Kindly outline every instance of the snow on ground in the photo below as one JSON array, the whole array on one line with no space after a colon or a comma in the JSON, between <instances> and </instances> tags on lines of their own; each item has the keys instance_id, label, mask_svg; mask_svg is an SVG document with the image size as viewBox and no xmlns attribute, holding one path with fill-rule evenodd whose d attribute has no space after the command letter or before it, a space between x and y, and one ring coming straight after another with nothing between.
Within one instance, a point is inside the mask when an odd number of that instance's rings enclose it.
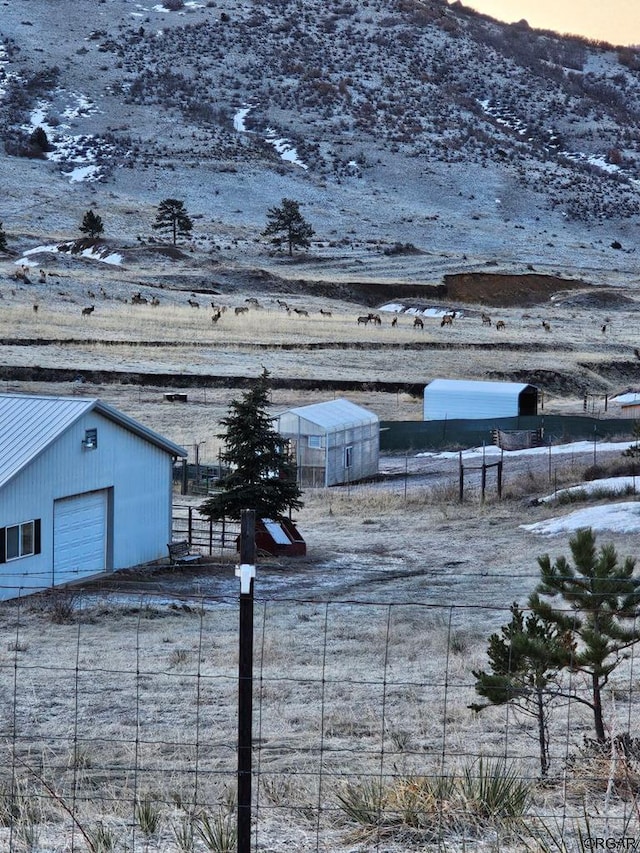
<instances>
[{"instance_id":1,"label":"snow on ground","mask_svg":"<svg viewBox=\"0 0 640 853\"><path fill-rule=\"evenodd\" d=\"M505 457L540 455L541 454L554 456L559 455L587 453L592 452L594 448L594 443L590 441L580 441L567 444L542 446L513 451L504 451L494 445L467 449L462 451L462 459L492 456L497 457L504 453ZM597 453L615 452L621 453L636 442L597 442ZM460 451L427 451L416 454L417 457L458 458Z\"/></svg>"},{"instance_id":2,"label":"snow on ground","mask_svg":"<svg viewBox=\"0 0 640 853\"><path fill-rule=\"evenodd\" d=\"M520 529L546 536L570 533L582 528L591 527L595 532L606 531L621 533L637 532L640 527L640 503L636 501L620 503L608 504L585 508L574 511L565 516L525 525L520 525Z\"/></svg>"}]
</instances>

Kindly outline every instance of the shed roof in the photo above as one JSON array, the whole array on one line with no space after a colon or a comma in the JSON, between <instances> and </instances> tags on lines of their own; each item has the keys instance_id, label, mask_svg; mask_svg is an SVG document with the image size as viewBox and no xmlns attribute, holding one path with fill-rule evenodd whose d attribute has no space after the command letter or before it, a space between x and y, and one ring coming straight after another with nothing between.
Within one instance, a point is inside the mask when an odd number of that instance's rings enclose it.
<instances>
[{"instance_id":1,"label":"shed roof","mask_svg":"<svg viewBox=\"0 0 640 853\"><path fill-rule=\"evenodd\" d=\"M365 423L377 423L379 419L377 415L366 409L353 403L345 398L338 398L334 400L288 409L287 413L296 415L310 422L326 429L349 426Z\"/></svg>"},{"instance_id":2,"label":"shed roof","mask_svg":"<svg viewBox=\"0 0 640 853\"><path fill-rule=\"evenodd\" d=\"M94 411L174 456L187 457L186 450L112 407L96 398L37 396L17 394L0 394L0 487L4 485L41 453L81 417L89 412Z\"/></svg>"},{"instance_id":3,"label":"shed roof","mask_svg":"<svg viewBox=\"0 0 640 853\"><path fill-rule=\"evenodd\" d=\"M533 387L526 383L506 382L500 381L433 379L425 388L425 392L454 393L467 395L488 394L493 397L500 396L512 398L528 388Z\"/></svg>"}]
</instances>

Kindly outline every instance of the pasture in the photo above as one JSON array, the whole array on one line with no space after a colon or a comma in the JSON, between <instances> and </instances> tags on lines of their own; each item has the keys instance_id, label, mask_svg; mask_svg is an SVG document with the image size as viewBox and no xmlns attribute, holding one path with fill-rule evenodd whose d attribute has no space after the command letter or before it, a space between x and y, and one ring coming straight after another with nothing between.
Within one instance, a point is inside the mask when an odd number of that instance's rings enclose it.
<instances>
[{"instance_id":1,"label":"pasture","mask_svg":"<svg viewBox=\"0 0 640 853\"><path fill-rule=\"evenodd\" d=\"M256 850L383 851L545 849L540 839L566 838L566 850L575 849L586 812L600 836L638 836L632 792L619 765L584 751L583 736L590 733L589 715L573 702L560 707L552 718L552 774L540 785L530 724L498 708L473 715L473 670L485 664L487 636L507 620L510 603L525 600L537 580L536 556L568 553L566 537L542 537L519 526L569 511L558 504L531 502L552 490L546 460L505 461L505 500L457 502L455 465L439 458L384 458L382 483L306 492L297 521L309 548L304 560L261 560L256 583ZM384 419L420 420L423 402L395 385L427 383L431 378L506 378L541 383L546 411L578 413L587 391L597 403L632 384L640 365L633 351L640 343L635 292L586 287L531 308L416 299L409 314L376 310L381 324L357 323L370 307L343 299L289 290L238 288L225 293L152 286L153 270L104 271L64 263L61 280L18 284L7 264L0 279L3 390L98 396L184 446L200 445L200 461L217 458L221 419L240 388L233 382L268 369L282 384L272 392L273 411L340 395L371 409ZM86 585L71 597L41 596L2 606L0 664L6 673L1 724L9 756L0 809L14 808L0 830L8 849L58 850L210 850L202 815L227 834L233 806L237 637L237 590L231 561L215 562L190 571L125 573L108 584ZM412 825L407 804L368 802L370 808L404 814L402 821L360 823L339 804L346 791L363 797L368 785L405 784L420 776L477 773L479 756L505 759L530 790L524 827L500 820L466 819L470 800L441 801L440 824ZM610 732L636 731L637 674L633 657L617 672L606 698ZM16 378L13 368L100 372L98 383ZM554 484L579 483L592 459L570 454L554 460ZM640 531L603 532L598 541L614 541L620 555L640 553ZM187 389L188 403L168 403L163 394ZM463 313L442 327L441 316L455 310ZM346 381L359 383L359 390L339 390ZM171 374L181 383L154 382ZM130 303L137 292L148 302Z\"/></svg>"}]
</instances>

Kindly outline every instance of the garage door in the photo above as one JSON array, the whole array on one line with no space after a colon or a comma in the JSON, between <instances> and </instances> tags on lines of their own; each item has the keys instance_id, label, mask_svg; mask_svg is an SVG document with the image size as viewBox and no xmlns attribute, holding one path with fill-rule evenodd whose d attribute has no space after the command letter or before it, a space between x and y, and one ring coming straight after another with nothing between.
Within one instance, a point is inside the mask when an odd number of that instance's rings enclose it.
<instances>
[{"instance_id":1,"label":"garage door","mask_svg":"<svg viewBox=\"0 0 640 853\"><path fill-rule=\"evenodd\" d=\"M107 490L101 490L55 501L54 506L54 584L78 579L106 570Z\"/></svg>"}]
</instances>

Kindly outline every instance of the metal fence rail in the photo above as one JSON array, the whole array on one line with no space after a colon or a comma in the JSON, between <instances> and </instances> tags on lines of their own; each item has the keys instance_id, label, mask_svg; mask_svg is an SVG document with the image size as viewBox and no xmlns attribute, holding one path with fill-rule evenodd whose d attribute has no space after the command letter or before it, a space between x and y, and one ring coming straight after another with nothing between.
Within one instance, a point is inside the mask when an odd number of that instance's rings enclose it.
<instances>
[{"instance_id":1,"label":"metal fence rail","mask_svg":"<svg viewBox=\"0 0 640 853\"><path fill-rule=\"evenodd\" d=\"M240 531L240 523L232 520L215 521L199 512L198 508L190 505L177 505L173 504L172 537L176 541L186 539L190 546L204 555L213 556L237 550L237 541Z\"/></svg>"}]
</instances>

